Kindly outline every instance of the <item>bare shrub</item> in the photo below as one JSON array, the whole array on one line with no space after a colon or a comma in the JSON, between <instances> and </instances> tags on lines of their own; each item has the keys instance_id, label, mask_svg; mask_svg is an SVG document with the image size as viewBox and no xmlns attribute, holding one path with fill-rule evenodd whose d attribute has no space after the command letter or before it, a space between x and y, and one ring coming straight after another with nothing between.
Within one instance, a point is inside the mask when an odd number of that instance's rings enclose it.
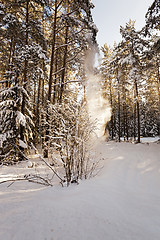
<instances>
[{"instance_id":1,"label":"bare shrub","mask_svg":"<svg viewBox=\"0 0 160 240\"><path fill-rule=\"evenodd\" d=\"M48 113L49 115L49 123L48 121L49 129L49 134L48 139L49 139L47 144L49 153L49 160L53 165L58 166L63 166L63 172L60 173L64 175L64 179L67 183L68 186L71 183L78 183L78 179L87 178L88 175L92 175L87 170L93 171L93 166L88 167L91 163L88 151L88 146L91 136L94 131L95 127L93 123L91 123L87 110L86 105L82 105L73 100L73 98L65 98L62 104L50 104ZM55 151L59 155L55 157Z\"/></svg>"}]
</instances>

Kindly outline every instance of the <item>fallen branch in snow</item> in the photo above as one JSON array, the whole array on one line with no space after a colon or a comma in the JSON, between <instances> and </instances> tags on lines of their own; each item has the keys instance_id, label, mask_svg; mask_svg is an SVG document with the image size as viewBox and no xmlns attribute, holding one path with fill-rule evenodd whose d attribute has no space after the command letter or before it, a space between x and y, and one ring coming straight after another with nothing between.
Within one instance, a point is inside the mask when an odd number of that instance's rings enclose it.
<instances>
[{"instance_id":1,"label":"fallen branch in snow","mask_svg":"<svg viewBox=\"0 0 160 240\"><path fill-rule=\"evenodd\" d=\"M14 183L15 181L19 181L26 180L28 179L21 178L18 178L14 179L8 179L0 182L0 184L7 183L7 182L11 182L13 183L8 186L8 187Z\"/></svg>"},{"instance_id":2,"label":"fallen branch in snow","mask_svg":"<svg viewBox=\"0 0 160 240\"><path fill-rule=\"evenodd\" d=\"M39 184L47 186L53 186L48 180L40 176L34 175L32 175L28 174L30 175L25 175L22 177L18 177L14 179L8 179L0 182L0 184L7 183L5 182L10 182L12 183L7 186L9 187L14 183L17 181L26 181Z\"/></svg>"},{"instance_id":3,"label":"fallen branch in snow","mask_svg":"<svg viewBox=\"0 0 160 240\"><path fill-rule=\"evenodd\" d=\"M53 186L50 181L47 180L47 179L37 175L26 175L26 177L30 183L31 182L36 183L47 186Z\"/></svg>"}]
</instances>

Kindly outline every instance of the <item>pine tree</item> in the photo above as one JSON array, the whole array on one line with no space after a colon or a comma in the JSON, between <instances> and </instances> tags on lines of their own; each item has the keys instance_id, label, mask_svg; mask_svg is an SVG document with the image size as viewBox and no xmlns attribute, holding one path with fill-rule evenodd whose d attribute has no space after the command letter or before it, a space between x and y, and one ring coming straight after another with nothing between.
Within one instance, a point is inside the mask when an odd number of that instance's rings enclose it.
<instances>
[{"instance_id":1,"label":"pine tree","mask_svg":"<svg viewBox=\"0 0 160 240\"><path fill-rule=\"evenodd\" d=\"M149 36L152 29L156 29L159 30L160 28L160 0L154 0L154 1L150 7L149 8L147 12L145 17L146 21L145 32L146 35L149 34Z\"/></svg>"},{"instance_id":2,"label":"pine tree","mask_svg":"<svg viewBox=\"0 0 160 240\"><path fill-rule=\"evenodd\" d=\"M45 57L45 53L41 45L43 41L41 36L40 44L36 43L38 42L37 36L38 37L36 29L38 29L39 24L36 25L32 19L34 14L31 10L31 6L36 9L38 3L34 3L30 1L25 2L21 1L17 2L12 1L8 3L6 2L4 6L4 15L1 19L2 24L3 28L1 27L3 33L2 38L6 44L6 51L7 53L6 64L1 75L2 81L5 85L3 83L2 90L2 102L4 105L6 101L15 101L9 107L9 109L2 106L3 115L7 116L6 112L10 111L13 112L10 124L12 129L16 129L17 133L14 137L16 136L16 141L14 138L14 142L16 143L16 148L18 155L19 160L25 159L25 150L28 146L32 138L32 132L34 125L33 120L33 114L32 110L31 97L30 93L32 92L32 83L31 79L35 81L41 76L42 70L40 70L42 63L42 61ZM11 143L9 148L7 146L8 152L12 151L13 147ZM4 126L8 124L7 117L6 117L3 123ZM9 91L12 90L12 96L8 95L8 91ZM2 58L5 56L3 52ZM3 130L3 137L5 133ZM16 156L14 159L17 158L17 153ZM3 143L7 145L4 141ZM6 96L3 94L6 93Z\"/></svg>"}]
</instances>

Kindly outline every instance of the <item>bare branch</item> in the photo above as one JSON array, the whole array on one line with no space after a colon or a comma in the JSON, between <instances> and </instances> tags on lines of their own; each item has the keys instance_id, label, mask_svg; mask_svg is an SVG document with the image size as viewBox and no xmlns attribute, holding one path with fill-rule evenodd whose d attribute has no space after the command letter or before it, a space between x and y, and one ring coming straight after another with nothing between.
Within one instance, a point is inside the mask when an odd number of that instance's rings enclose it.
<instances>
[{"instance_id":1,"label":"bare branch","mask_svg":"<svg viewBox=\"0 0 160 240\"><path fill-rule=\"evenodd\" d=\"M64 181L64 179L63 179L59 176L54 168L43 158L41 154L40 155L38 151L33 144L32 145L33 149L35 150L40 158L52 171L58 178L59 179L61 180L61 185Z\"/></svg>"}]
</instances>

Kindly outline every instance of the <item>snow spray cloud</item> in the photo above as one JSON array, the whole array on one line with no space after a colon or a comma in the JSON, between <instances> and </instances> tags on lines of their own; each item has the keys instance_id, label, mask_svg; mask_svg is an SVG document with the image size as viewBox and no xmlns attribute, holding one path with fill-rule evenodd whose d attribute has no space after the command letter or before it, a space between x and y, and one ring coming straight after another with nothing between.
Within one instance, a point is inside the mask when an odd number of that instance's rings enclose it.
<instances>
[{"instance_id":1,"label":"snow spray cloud","mask_svg":"<svg viewBox=\"0 0 160 240\"><path fill-rule=\"evenodd\" d=\"M111 108L109 103L107 99L106 99L102 96L101 85L101 79L99 75L95 73L95 67L94 69L95 61L95 57L97 53L97 51L96 47L92 47L88 52L86 58L85 64L85 68L87 76L86 85L86 97L88 108L89 113L91 120L95 122L96 124L96 128L95 132L98 138L99 137L103 137L105 133L106 123L110 120L111 116Z\"/></svg>"}]
</instances>

